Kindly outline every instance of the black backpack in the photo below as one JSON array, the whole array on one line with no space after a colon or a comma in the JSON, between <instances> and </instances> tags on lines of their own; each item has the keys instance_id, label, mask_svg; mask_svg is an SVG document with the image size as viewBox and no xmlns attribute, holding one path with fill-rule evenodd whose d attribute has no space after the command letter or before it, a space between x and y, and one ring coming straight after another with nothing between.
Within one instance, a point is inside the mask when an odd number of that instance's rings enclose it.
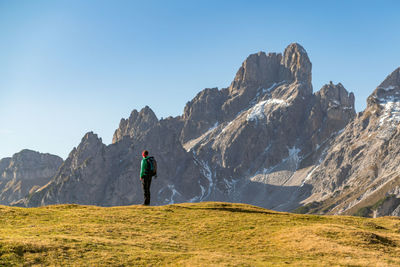
<instances>
[{"instance_id":1,"label":"black backpack","mask_svg":"<svg viewBox=\"0 0 400 267\"><path fill-rule=\"evenodd\" d=\"M150 176L157 176L157 163L154 157L150 157L148 158L147 159L147 163L148 169L147 171Z\"/></svg>"}]
</instances>

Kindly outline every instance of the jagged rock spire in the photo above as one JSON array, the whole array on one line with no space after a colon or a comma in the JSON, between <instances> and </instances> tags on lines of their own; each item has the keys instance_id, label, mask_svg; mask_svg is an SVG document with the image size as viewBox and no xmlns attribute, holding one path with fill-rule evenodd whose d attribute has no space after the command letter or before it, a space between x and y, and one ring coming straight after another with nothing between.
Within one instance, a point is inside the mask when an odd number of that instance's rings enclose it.
<instances>
[{"instance_id":1,"label":"jagged rock spire","mask_svg":"<svg viewBox=\"0 0 400 267\"><path fill-rule=\"evenodd\" d=\"M283 80L287 80L289 81L294 80L311 84L311 80L312 76L311 73L312 65L310 61L306 51L300 44L296 43L292 43L285 49L283 58L282 59L282 64L284 68L280 78Z\"/></svg>"},{"instance_id":2,"label":"jagged rock spire","mask_svg":"<svg viewBox=\"0 0 400 267\"><path fill-rule=\"evenodd\" d=\"M132 137L136 135L140 135L148 130L158 123L158 120L155 114L150 107L146 106L139 112L136 110L132 110L130 117L127 119L121 119L119 127L115 132L113 138L113 143L120 141L124 136L128 136Z\"/></svg>"},{"instance_id":3,"label":"jagged rock spire","mask_svg":"<svg viewBox=\"0 0 400 267\"><path fill-rule=\"evenodd\" d=\"M367 101L369 107L373 106L382 102L391 101L399 101L400 99L400 67L399 67L390 74L385 79L374 91L368 98Z\"/></svg>"},{"instance_id":4,"label":"jagged rock spire","mask_svg":"<svg viewBox=\"0 0 400 267\"><path fill-rule=\"evenodd\" d=\"M274 83L278 83L283 81L304 83L307 88L307 94L312 95L311 74L312 66L307 53L301 45L296 43L292 43L285 49L283 57L281 53L272 53L258 52L247 57L238 71L229 89L231 95L235 94L244 88L255 87L264 87Z\"/></svg>"},{"instance_id":5,"label":"jagged rock spire","mask_svg":"<svg viewBox=\"0 0 400 267\"><path fill-rule=\"evenodd\" d=\"M261 86L273 82L278 82L279 80L280 63L282 59L282 54L273 53L269 53L268 55L264 52L257 52L259 53L249 55L242 65L239 69L232 83L231 88L236 88L240 86L248 84Z\"/></svg>"}]
</instances>

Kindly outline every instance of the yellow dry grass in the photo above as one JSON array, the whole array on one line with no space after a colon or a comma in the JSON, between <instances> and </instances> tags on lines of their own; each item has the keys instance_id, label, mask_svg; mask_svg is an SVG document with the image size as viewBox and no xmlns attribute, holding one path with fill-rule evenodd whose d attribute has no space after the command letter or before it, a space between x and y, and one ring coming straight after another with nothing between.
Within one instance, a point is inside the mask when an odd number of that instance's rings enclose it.
<instances>
[{"instance_id":1,"label":"yellow dry grass","mask_svg":"<svg viewBox=\"0 0 400 267\"><path fill-rule=\"evenodd\" d=\"M275 212L248 205L210 202L194 204L180 204L156 207L134 206L105 208L92 206L60 205L28 209L0 206L0 266L174 266L289 266L389 266L400 265L400 219L393 217L372 219L344 216L329 216L303 215Z\"/></svg>"}]
</instances>

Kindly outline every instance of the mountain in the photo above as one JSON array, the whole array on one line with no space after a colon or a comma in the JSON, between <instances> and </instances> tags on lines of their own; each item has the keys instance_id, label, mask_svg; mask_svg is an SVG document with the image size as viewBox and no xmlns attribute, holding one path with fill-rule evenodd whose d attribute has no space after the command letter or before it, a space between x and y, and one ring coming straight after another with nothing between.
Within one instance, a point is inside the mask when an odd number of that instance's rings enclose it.
<instances>
[{"instance_id":1,"label":"mountain","mask_svg":"<svg viewBox=\"0 0 400 267\"><path fill-rule=\"evenodd\" d=\"M178 136L174 133L174 129L169 128L174 119L169 119L158 121L151 110L147 107L138 113L146 119L135 121L136 112L132 112L131 120L137 128L144 130L134 138L123 138L117 142L107 146L103 144L101 139L95 134L91 132L84 136L79 146L71 152L57 174L49 184L35 192L28 201L27 205L32 206L61 203L73 203L92 204L104 206L125 205L143 202L142 190L139 178L141 152L145 147L151 151L157 151L158 166L162 173L157 181L153 183L152 189L154 202L164 204L179 201L185 201L200 193L200 188L189 180L181 177L189 177L203 183L205 179L189 153L184 150L179 142ZM145 130L151 119L155 119L149 129Z\"/></svg>"},{"instance_id":2,"label":"mountain","mask_svg":"<svg viewBox=\"0 0 400 267\"><path fill-rule=\"evenodd\" d=\"M77 148L72 151L50 183L34 192L24 203L28 206L34 206L61 203L93 204L103 206L126 205L143 202L142 190L138 177L142 149L147 149L158 159L159 178L152 183L152 203L157 205L180 202L194 202L212 200L247 203L277 210L291 210L307 203L317 189L310 182L310 171L317 166L334 139L356 115L354 108L354 95L346 90L342 84L329 83L313 94L312 81L312 65L305 50L300 44L289 44L283 54L261 52L251 55L245 60L228 88L206 88L185 105L183 115L159 120L148 106L139 111L133 110L128 119L122 119L114 135L112 144L107 146L92 132L86 134Z\"/></svg>"},{"instance_id":3,"label":"mountain","mask_svg":"<svg viewBox=\"0 0 400 267\"><path fill-rule=\"evenodd\" d=\"M304 211L314 213L353 214L365 216L380 216L389 215L400 216L400 130L399 126L400 118L400 68L398 68L385 79L373 92L367 99L367 106L365 110L357 115L355 119L348 124L342 133L332 140L319 165L315 165L309 175L307 182L313 185L312 194L304 203L308 204Z\"/></svg>"},{"instance_id":4,"label":"mountain","mask_svg":"<svg viewBox=\"0 0 400 267\"><path fill-rule=\"evenodd\" d=\"M10 158L4 158L0 160L0 204L6 205L11 204L19 205L25 196L48 183L55 174L63 162L61 158L57 156L49 154L45 154L26 149L15 154Z\"/></svg>"},{"instance_id":5,"label":"mountain","mask_svg":"<svg viewBox=\"0 0 400 267\"><path fill-rule=\"evenodd\" d=\"M220 121L209 121L207 126L214 125L199 137L193 139L183 144L186 150L193 153L194 157L203 163L203 168L211 181L206 199L247 203L278 210L291 210L310 194L310 188L302 185L304 169L316 159L320 148L330 137L342 129L355 115L353 94L349 94L341 84L335 85L331 83L313 95L311 81L311 64L304 49L299 44L291 44L282 55L260 53L247 57L228 90L228 97L217 114L228 114ZM194 120L189 120L191 124L205 124L209 116ZM266 74L248 75L258 68L267 69ZM204 101L198 97L190 106L204 106ZM193 112L192 117L198 114ZM201 112L204 108L198 108Z\"/></svg>"}]
</instances>

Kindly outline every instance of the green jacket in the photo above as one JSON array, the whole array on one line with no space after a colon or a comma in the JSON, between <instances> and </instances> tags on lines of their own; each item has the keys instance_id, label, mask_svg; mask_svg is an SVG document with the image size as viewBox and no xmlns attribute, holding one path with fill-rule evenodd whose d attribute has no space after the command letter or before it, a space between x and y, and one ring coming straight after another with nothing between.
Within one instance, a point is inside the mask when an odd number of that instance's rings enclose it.
<instances>
[{"instance_id":1,"label":"green jacket","mask_svg":"<svg viewBox=\"0 0 400 267\"><path fill-rule=\"evenodd\" d=\"M145 178L143 177L149 175L148 171L147 173L148 168L148 164L147 159L150 157L145 157L147 158L143 158L141 162L141 165L140 178Z\"/></svg>"}]
</instances>

